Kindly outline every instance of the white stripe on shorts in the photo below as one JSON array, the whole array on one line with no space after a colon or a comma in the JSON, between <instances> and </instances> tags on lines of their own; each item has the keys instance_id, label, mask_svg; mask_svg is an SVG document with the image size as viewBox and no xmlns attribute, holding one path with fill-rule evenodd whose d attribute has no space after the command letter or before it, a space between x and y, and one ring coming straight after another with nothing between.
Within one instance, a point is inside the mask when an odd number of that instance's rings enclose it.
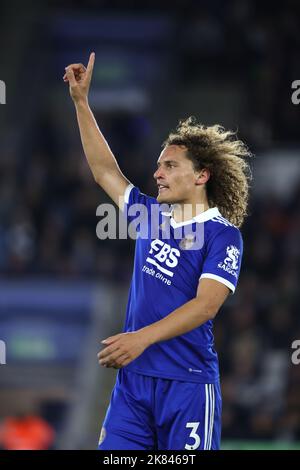
<instances>
[{"instance_id":1,"label":"white stripe on shorts","mask_svg":"<svg viewBox=\"0 0 300 470\"><path fill-rule=\"evenodd\" d=\"M208 433L208 429L209 403L209 396L208 389L209 385L205 384L205 420L204 439L204 449L205 451L207 447Z\"/></svg>"},{"instance_id":2,"label":"white stripe on shorts","mask_svg":"<svg viewBox=\"0 0 300 470\"><path fill-rule=\"evenodd\" d=\"M212 441L214 421L215 400L214 385L212 384L205 384L205 418L204 441L204 450L210 450L212 445Z\"/></svg>"}]
</instances>

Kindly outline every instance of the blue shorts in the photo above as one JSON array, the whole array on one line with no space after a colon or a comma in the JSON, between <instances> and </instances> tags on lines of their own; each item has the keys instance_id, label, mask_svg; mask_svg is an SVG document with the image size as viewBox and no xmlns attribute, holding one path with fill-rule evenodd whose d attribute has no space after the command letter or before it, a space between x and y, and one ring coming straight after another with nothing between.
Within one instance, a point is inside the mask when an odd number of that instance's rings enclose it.
<instances>
[{"instance_id":1,"label":"blue shorts","mask_svg":"<svg viewBox=\"0 0 300 470\"><path fill-rule=\"evenodd\" d=\"M119 369L116 381L101 432L98 449L104 450L216 450L220 448L221 426L221 396L219 383L205 384L186 382L146 376L123 369Z\"/></svg>"}]
</instances>

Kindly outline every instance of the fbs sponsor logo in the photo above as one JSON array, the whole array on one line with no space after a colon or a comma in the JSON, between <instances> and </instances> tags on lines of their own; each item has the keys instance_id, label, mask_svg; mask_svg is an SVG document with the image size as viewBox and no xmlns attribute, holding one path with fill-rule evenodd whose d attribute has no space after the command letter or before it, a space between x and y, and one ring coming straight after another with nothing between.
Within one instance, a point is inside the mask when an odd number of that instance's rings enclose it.
<instances>
[{"instance_id":1,"label":"fbs sponsor logo","mask_svg":"<svg viewBox=\"0 0 300 470\"><path fill-rule=\"evenodd\" d=\"M239 265L238 263L239 261L240 252L238 248L232 245L231 245L227 247L226 252L227 255L223 262L218 263L218 267L229 273L235 277L236 279L238 275L237 272Z\"/></svg>"},{"instance_id":2,"label":"fbs sponsor logo","mask_svg":"<svg viewBox=\"0 0 300 470\"><path fill-rule=\"evenodd\" d=\"M171 279L174 275L173 269L178 265L178 261L180 256L180 251L177 249L172 247L168 244L158 239L156 239L151 242L151 248L146 259L146 263L150 264L151 266L144 265L141 271L158 279L167 285L172 285Z\"/></svg>"},{"instance_id":3,"label":"fbs sponsor logo","mask_svg":"<svg viewBox=\"0 0 300 470\"><path fill-rule=\"evenodd\" d=\"M180 251L177 249L172 247L168 244L158 239L156 239L151 242L151 248L149 252L149 256L147 257L146 262L151 264L151 265L156 267L159 271L168 276L173 278L174 272L170 270L177 266L180 255Z\"/></svg>"}]
</instances>

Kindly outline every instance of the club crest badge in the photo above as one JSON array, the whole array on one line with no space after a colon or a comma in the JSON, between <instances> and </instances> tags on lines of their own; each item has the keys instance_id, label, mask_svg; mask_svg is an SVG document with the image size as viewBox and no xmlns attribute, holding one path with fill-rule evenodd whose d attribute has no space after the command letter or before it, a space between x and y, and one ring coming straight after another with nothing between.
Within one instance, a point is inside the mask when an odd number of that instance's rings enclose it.
<instances>
[{"instance_id":1,"label":"club crest badge","mask_svg":"<svg viewBox=\"0 0 300 470\"><path fill-rule=\"evenodd\" d=\"M191 249L195 242L195 236L192 234L188 234L180 241L179 245L181 249L186 250Z\"/></svg>"}]
</instances>

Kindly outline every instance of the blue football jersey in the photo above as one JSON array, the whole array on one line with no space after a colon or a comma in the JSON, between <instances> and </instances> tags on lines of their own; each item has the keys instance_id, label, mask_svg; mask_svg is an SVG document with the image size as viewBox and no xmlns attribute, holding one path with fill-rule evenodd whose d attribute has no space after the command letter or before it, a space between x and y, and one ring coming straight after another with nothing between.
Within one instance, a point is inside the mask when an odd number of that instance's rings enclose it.
<instances>
[{"instance_id":1,"label":"blue football jersey","mask_svg":"<svg viewBox=\"0 0 300 470\"><path fill-rule=\"evenodd\" d=\"M181 223L176 223L170 210L162 210L157 200L144 194L136 187L129 185L126 190L124 212L128 220L130 233L136 232L136 242L133 275L129 293L124 332L135 331L160 320L182 305L196 297L199 279L210 278L225 284L233 294L236 287L240 270L243 247L242 238L239 229L223 218L217 207L208 209L192 219ZM126 366L127 370L149 376L203 383L215 383L219 378L218 356L214 348L213 321L208 322L180 336L151 345L137 358Z\"/></svg>"}]
</instances>

